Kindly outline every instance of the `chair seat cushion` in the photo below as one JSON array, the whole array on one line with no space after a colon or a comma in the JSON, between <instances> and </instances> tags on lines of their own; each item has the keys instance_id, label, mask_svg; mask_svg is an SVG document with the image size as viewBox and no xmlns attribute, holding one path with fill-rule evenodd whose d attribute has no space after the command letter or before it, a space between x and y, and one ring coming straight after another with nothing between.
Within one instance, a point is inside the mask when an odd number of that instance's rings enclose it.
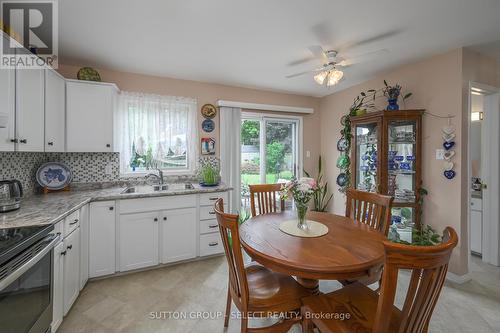
<instances>
[{"instance_id":1,"label":"chair seat cushion","mask_svg":"<svg viewBox=\"0 0 500 333\"><path fill-rule=\"evenodd\" d=\"M286 312L300 309L301 305L301 298L312 295L307 289L303 287L293 278L284 274L276 273L258 264L251 264L245 268L247 277L249 293L249 311L269 311Z\"/></svg>"},{"instance_id":2,"label":"chair seat cushion","mask_svg":"<svg viewBox=\"0 0 500 333\"><path fill-rule=\"evenodd\" d=\"M352 332L361 333L371 333L376 314L378 299L378 294L361 283L354 283L334 292L327 294L315 296L310 296L303 299L303 305L306 314L319 329L323 333L329 332L342 333ZM390 327L390 332L397 332L401 321L401 312L398 308L394 307L392 313L387 315L387 320L391 320Z\"/></svg>"}]
</instances>

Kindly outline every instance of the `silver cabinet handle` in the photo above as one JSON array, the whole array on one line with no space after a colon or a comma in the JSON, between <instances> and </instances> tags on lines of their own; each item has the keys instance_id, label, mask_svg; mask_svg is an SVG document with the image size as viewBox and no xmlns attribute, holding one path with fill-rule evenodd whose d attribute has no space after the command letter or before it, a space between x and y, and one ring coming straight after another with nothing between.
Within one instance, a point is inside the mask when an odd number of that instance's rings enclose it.
<instances>
[{"instance_id":1,"label":"silver cabinet handle","mask_svg":"<svg viewBox=\"0 0 500 333\"><path fill-rule=\"evenodd\" d=\"M74 221L69 223L69 225L73 225L79 222L78 218L77 220L76 218Z\"/></svg>"},{"instance_id":2,"label":"silver cabinet handle","mask_svg":"<svg viewBox=\"0 0 500 333\"><path fill-rule=\"evenodd\" d=\"M214 201L218 200L220 198L216 197L210 197L209 200Z\"/></svg>"},{"instance_id":3,"label":"silver cabinet handle","mask_svg":"<svg viewBox=\"0 0 500 333\"><path fill-rule=\"evenodd\" d=\"M51 141L47 143L49 146L53 146L54 144L55 143Z\"/></svg>"},{"instance_id":4,"label":"silver cabinet handle","mask_svg":"<svg viewBox=\"0 0 500 333\"><path fill-rule=\"evenodd\" d=\"M65 256L67 253L67 251L64 251L60 252L61 257L62 256Z\"/></svg>"},{"instance_id":5,"label":"silver cabinet handle","mask_svg":"<svg viewBox=\"0 0 500 333\"><path fill-rule=\"evenodd\" d=\"M211 229L216 228L219 226L217 225L209 225L210 230Z\"/></svg>"},{"instance_id":6,"label":"silver cabinet handle","mask_svg":"<svg viewBox=\"0 0 500 333\"><path fill-rule=\"evenodd\" d=\"M21 143L27 144L27 139L22 139L18 141Z\"/></svg>"},{"instance_id":7,"label":"silver cabinet handle","mask_svg":"<svg viewBox=\"0 0 500 333\"><path fill-rule=\"evenodd\" d=\"M208 246L213 247L218 245L218 242L212 242L208 244L210 245Z\"/></svg>"},{"instance_id":8,"label":"silver cabinet handle","mask_svg":"<svg viewBox=\"0 0 500 333\"><path fill-rule=\"evenodd\" d=\"M72 244L71 244L67 246L67 250L71 250L72 248Z\"/></svg>"},{"instance_id":9,"label":"silver cabinet handle","mask_svg":"<svg viewBox=\"0 0 500 333\"><path fill-rule=\"evenodd\" d=\"M215 211L210 211L209 214L214 215L215 213Z\"/></svg>"}]
</instances>

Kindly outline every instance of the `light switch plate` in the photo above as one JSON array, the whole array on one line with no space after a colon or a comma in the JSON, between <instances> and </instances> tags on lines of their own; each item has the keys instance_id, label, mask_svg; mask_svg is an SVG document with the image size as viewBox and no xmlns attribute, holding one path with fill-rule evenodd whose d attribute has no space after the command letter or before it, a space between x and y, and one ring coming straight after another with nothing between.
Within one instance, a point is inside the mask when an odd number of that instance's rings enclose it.
<instances>
[{"instance_id":1,"label":"light switch plate","mask_svg":"<svg viewBox=\"0 0 500 333\"><path fill-rule=\"evenodd\" d=\"M444 158L445 150L443 149L436 149L436 160L444 160Z\"/></svg>"},{"instance_id":2,"label":"light switch plate","mask_svg":"<svg viewBox=\"0 0 500 333\"><path fill-rule=\"evenodd\" d=\"M309 158L310 158L310 154L311 155L309 150L307 150L306 153L306 157Z\"/></svg>"}]
</instances>

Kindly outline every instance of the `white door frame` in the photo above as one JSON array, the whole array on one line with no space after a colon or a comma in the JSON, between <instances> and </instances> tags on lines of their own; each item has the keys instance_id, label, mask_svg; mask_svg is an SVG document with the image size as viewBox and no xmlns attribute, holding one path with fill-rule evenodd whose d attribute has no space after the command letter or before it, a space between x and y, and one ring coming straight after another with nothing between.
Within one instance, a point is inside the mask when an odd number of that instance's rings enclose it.
<instances>
[{"instance_id":1,"label":"white door frame","mask_svg":"<svg viewBox=\"0 0 500 333\"><path fill-rule=\"evenodd\" d=\"M303 173L303 116L279 115L267 113L253 112L242 111L242 120L249 119L260 119L260 153L261 157L265 151L265 145L262 145L262 142L265 142L265 123L266 120L294 120L297 124L297 136L298 134L297 143L298 144L297 151L297 178L302 177ZM265 175L265 158L260 165L261 168L260 173Z\"/></svg>"},{"instance_id":2,"label":"white door frame","mask_svg":"<svg viewBox=\"0 0 500 333\"><path fill-rule=\"evenodd\" d=\"M486 104L486 99L491 98L490 103L495 103L497 112L489 113L489 119L483 123L482 132L486 131L486 135L481 136L489 138L482 143L481 166L482 172L481 176L488 188L483 190L482 207L482 219L483 223L482 244L482 260L493 265L500 266L500 247L499 243L500 233L500 175L500 149L498 144L500 141L500 137L498 129L500 128L500 89L492 86L470 81L468 89L468 113L467 117L468 127L468 145L467 168L468 172L467 183L463 186L467 186L467 203L468 259L469 268L471 263L470 242L471 206L471 187L470 183L472 178L471 155L470 149L471 145L471 114L472 110L471 93L471 88L478 88L485 92L485 106ZM495 154L482 154L492 150Z\"/></svg>"}]
</instances>

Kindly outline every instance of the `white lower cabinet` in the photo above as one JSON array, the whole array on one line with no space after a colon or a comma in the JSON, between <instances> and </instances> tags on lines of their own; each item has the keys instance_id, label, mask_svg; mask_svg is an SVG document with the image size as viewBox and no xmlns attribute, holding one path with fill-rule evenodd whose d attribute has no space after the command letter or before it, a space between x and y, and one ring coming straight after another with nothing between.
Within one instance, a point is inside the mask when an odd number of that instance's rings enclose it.
<instances>
[{"instance_id":1,"label":"white lower cabinet","mask_svg":"<svg viewBox=\"0 0 500 333\"><path fill-rule=\"evenodd\" d=\"M140 213L120 215L119 228L119 245L120 271L125 271L158 265L158 234L159 212L148 212L146 213Z\"/></svg>"},{"instance_id":2,"label":"white lower cabinet","mask_svg":"<svg viewBox=\"0 0 500 333\"><path fill-rule=\"evenodd\" d=\"M53 257L54 266L53 277L53 318L51 328L52 333L56 331L60 325L63 319L64 313L64 298L63 294L64 286L63 280L64 272L64 257L63 253L65 248L63 240L54 248Z\"/></svg>"},{"instance_id":3,"label":"white lower cabinet","mask_svg":"<svg viewBox=\"0 0 500 333\"><path fill-rule=\"evenodd\" d=\"M115 201L101 201L90 203L90 217L89 240L89 276L90 278L113 274L116 272L116 242L115 244L116 233ZM134 244L130 244L132 247Z\"/></svg>"},{"instance_id":4,"label":"white lower cabinet","mask_svg":"<svg viewBox=\"0 0 500 333\"><path fill-rule=\"evenodd\" d=\"M63 251L64 257L63 292L64 300L64 315L66 315L75 301L79 294L80 288L80 228L78 227L68 236L63 241L65 247Z\"/></svg>"},{"instance_id":5,"label":"white lower cabinet","mask_svg":"<svg viewBox=\"0 0 500 333\"><path fill-rule=\"evenodd\" d=\"M195 258L197 254L196 208L189 208L185 209L178 209L163 211L160 228L161 260L162 263L168 263Z\"/></svg>"}]
</instances>

